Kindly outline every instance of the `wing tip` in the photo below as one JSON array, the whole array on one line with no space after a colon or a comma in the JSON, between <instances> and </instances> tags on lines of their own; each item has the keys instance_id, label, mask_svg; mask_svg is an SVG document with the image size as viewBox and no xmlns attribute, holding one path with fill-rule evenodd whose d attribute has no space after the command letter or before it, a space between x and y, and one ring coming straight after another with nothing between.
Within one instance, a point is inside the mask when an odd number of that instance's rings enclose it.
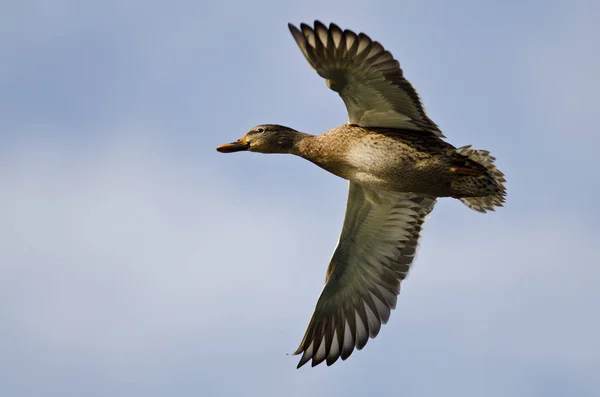
<instances>
[{"instance_id":1,"label":"wing tip","mask_svg":"<svg viewBox=\"0 0 600 397\"><path fill-rule=\"evenodd\" d=\"M296 41L298 41L298 38L304 39L304 35L302 33L300 29L291 23L288 23L288 28L290 32Z\"/></svg>"},{"instance_id":2,"label":"wing tip","mask_svg":"<svg viewBox=\"0 0 600 397\"><path fill-rule=\"evenodd\" d=\"M327 28L325 24L324 24L319 20L315 20L314 23L314 30L319 29L321 28L327 30Z\"/></svg>"}]
</instances>

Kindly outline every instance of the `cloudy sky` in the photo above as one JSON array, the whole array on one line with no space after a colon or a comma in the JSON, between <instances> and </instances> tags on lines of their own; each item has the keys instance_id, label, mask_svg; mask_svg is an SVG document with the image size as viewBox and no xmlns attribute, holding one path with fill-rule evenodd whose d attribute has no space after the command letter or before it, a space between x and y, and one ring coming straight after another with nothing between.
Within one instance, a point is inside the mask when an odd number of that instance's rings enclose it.
<instances>
[{"instance_id":1,"label":"cloudy sky","mask_svg":"<svg viewBox=\"0 0 600 397\"><path fill-rule=\"evenodd\" d=\"M599 171L600 5L597 1L315 1L128 1L3 1L0 14L0 394L6 396L253 396L362 396L374 393L408 396L596 396L600 394L599 252L600 216L596 201L600 192ZM325 271L340 231L348 184L299 158L248 153L226 156L215 152L216 145L236 139L253 126L269 121L316 134L347 120L343 103L308 66L287 30L286 23L312 22L315 18L366 33L392 51L423 98L428 111L452 143L491 150L508 179L507 207L482 216L454 200L442 199L424 228L421 250L390 321L366 348L334 366L296 369L297 357L286 355L297 348L322 287Z\"/></svg>"}]
</instances>

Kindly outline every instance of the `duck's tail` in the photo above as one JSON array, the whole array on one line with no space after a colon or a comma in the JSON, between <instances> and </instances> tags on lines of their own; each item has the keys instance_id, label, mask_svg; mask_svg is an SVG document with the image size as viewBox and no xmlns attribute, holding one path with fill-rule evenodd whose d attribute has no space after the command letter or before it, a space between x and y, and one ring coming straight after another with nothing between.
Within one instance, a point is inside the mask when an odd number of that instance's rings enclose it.
<instances>
[{"instance_id":1,"label":"duck's tail","mask_svg":"<svg viewBox=\"0 0 600 397\"><path fill-rule=\"evenodd\" d=\"M452 188L456 193L453 197L457 198L468 207L474 210L481 212L494 211L495 207L502 207L505 200L506 192L505 183L506 181L503 173L497 169L494 163L495 157L491 156L490 151L472 149L470 145L456 149L456 166L451 169L458 175L452 183Z\"/></svg>"}]
</instances>

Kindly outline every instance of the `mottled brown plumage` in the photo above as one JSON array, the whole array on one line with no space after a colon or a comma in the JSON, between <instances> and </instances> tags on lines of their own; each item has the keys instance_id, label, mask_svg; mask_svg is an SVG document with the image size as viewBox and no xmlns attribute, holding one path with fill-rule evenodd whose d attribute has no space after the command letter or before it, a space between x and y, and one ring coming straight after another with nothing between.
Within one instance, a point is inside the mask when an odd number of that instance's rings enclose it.
<instances>
[{"instance_id":1,"label":"mottled brown plumage","mask_svg":"<svg viewBox=\"0 0 600 397\"><path fill-rule=\"evenodd\" d=\"M370 338L374 338L387 321L396 304L401 282L407 275L414 258L424 220L431 211L438 197L455 197L472 209L485 212L502 205L505 197L504 176L494 165L495 158L486 151L473 149L469 146L457 148L444 141L440 129L427 115L416 91L405 78L398 62L382 46L365 35L342 29L333 24L328 27L317 21L313 27L303 24L299 28L289 25L290 31L308 62L326 82L328 87L339 94L345 103L349 117L348 123L316 136L296 131L288 127L271 124L257 126L235 142L218 146L219 152L253 151L263 153L286 153L303 157L331 173L350 181L346 214L339 241L326 273L326 282L305 334L295 354L302 354L298 367L312 360L312 367L324 361L330 365L340 358L344 360L356 349L361 350Z\"/></svg>"},{"instance_id":2,"label":"mottled brown plumage","mask_svg":"<svg viewBox=\"0 0 600 397\"><path fill-rule=\"evenodd\" d=\"M453 155L455 148L434 135L416 131L399 129L368 127L346 124L330 130L321 135L305 137L297 146L296 154L343 178L356 181L367 186L400 192L418 192L440 197L446 197L461 193L452 191L451 180L457 177L450 169L453 163Z\"/></svg>"}]
</instances>

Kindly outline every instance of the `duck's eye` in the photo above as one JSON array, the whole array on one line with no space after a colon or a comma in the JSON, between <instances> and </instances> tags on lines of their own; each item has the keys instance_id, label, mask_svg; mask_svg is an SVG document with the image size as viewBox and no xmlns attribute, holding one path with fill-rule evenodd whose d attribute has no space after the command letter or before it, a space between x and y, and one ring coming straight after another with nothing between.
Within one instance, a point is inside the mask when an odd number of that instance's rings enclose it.
<instances>
[{"instance_id":1,"label":"duck's eye","mask_svg":"<svg viewBox=\"0 0 600 397\"><path fill-rule=\"evenodd\" d=\"M264 132L264 128L257 128L255 131L258 133L260 133Z\"/></svg>"}]
</instances>

